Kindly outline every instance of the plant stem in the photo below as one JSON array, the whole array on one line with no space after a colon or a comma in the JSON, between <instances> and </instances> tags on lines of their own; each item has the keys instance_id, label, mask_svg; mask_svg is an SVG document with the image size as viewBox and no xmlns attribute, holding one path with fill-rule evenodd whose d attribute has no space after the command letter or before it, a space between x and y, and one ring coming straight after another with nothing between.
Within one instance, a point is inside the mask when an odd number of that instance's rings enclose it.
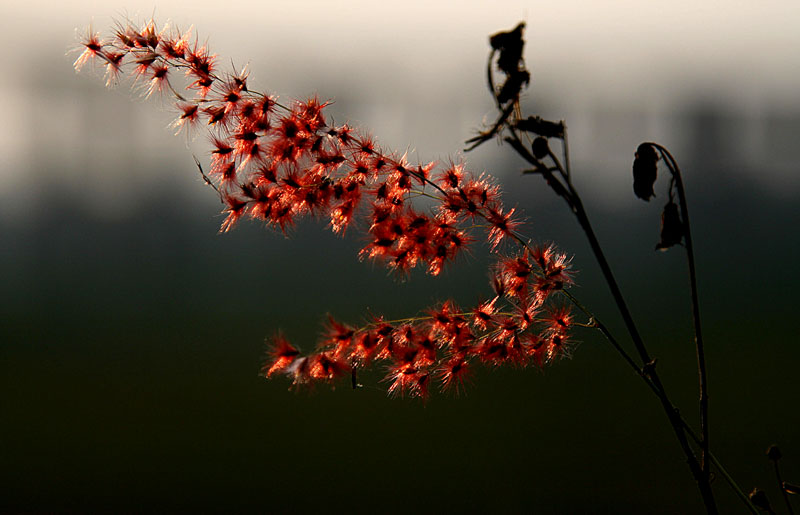
<instances>
[{"instance_id":1,"label":"plant stem","mask_svg":"<svg viewBox=\"0 0 800 515\"><path fill-rule=\"evenodd\" d=\"M686 457L689 468L698 485L707 513L714 514L718 513L708 475L697 459L686 437L683 420L678 411L670 400L662 383L655 369L655 362L651 358L640 335L610 266L603 252L578 193L571 182L571 174L563 166L551 150L548 155L554 162L558 170L566 180L566 186L546 170L542 172L547 182L560 196L564 197L577 219L589 242L591 248L599 265L642 363L641 373L646 375L655 387L655 391L683 452ZM541 163L535 158L521 141L515 129L509 127L513 148L527 161L540 168Z\"/></svg>"},{"instance_id":2,"label":"plant stem","mask_svg":"<svg viewBox=\"0 0 800 515\"><path fill-rule=\"evenodd\" d=\"M741 489L732 477L722 465L713 453L709 452L708 455L709 462L715 466L723 476L723 477L729 484L737 495L754 515L760 513L750 500L748 495ZM683 423L686 431L695 443L700 444L701 440L684 419Z\"/></svg>"},{"instance_id":3,"label":"plant stem","mask_svg":"<svg viewBox=\"0 0 800 515\"><path fill-rule=\"evenodd\" d=\"M681 173L676 161L669 151L664 147L656 143L648 143L660 151L675 180L681 211L684 232L685 246L687 254L691 291L692 311L695 334L695 344L696 348L700 395L699 403L702 439L700 443L701 451L701 466L707 482L709 478L709 472L707 458L710 449L709 438L709 402L707 382L707 371L701 325L701 321L699 309L699 299L697 289L696 272L688 209Z\"/></svg>"},{"instance_id":4,"label":"plant stem","mask_svg":"<svg viewBox=\"0 0 800 515\"><path fill-rule=\"evenodd\" d=\"M599 319L585 307L568 291L564 290L563 293L573 304L585 314L590 317L595 328L600 331L607 340L633 370L647 385L655 395L660 397L661 393L658 388L633 359L616 340L613 335ZM710 463L716 467L737 495L753 514L758 514L758 510L724 467L710 451L707 456ZM682 416L678 415L684 429L689 436L696 444L700 445L701 440Z\"/></svg>"},{"instance_id":5,"label":"plant stem","mask_svg":"<svg viewBox=\"0 0 800 515\"><path fill-rule=\"evenodd\" d=\"M670 401L655 369L655 363L650 357L632 318L615 278L600 246L577 192L570 186L573 200L574 212L581 227L585 232L593 251L639 355L644 365L643 372L652 382L656 389L659 398L687 460L688 465L697 482L707 510L709 514L718 513L709 481L708 471L700 466L686 438L681 418L678 411Z\"/></svg>"},{"instance_id":6,"label":"plant stem","mask_svg":"<svg viewBox=\"0 0 800 515\"><path fill-rule=\"evenodd\" d=\"M787 492L783 485L783 482L779 467L778 460L774 460L773 463L777 482L787 508L790 515L795 515Z\"/></svg>"}]
</instances>

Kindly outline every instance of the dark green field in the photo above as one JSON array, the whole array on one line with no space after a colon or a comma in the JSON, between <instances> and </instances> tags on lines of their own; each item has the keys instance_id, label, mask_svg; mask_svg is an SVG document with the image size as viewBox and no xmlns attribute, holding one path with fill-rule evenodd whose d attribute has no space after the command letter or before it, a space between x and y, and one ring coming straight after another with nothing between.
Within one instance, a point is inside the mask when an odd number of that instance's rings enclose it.
<instances>
[{"instance_id":1,"label":"dark green field","mask_svg":"<svg viewBox=\"0 0 800 515\"><path fill-rule=\"evenodd\" d=\"M381 369L360 380L370 386L353 392L345 382L334 391L321 386L313 394L290 392L283 377L268 381L258 377L267 337L279 329L306 350L312 348L327 312L355 324L371 313L403 317L451 296L466 306L489 293L486 249L479 248L439 279L418 275L401 284L375 265L357 262L358 237L335 238L318 223L302 223L290 240L250 223L219 237L213 195L203 203L155 192L122 219L104 220L51 190L39 210L23 224L0 224L0 314L0 385L3 419L0 430L0 511L71 511L378 512L695 513L703 509L692 479L656 400L598 335L583 329L573 358L545 370L480 370L461 397L435 393L428 402L386 398ZM710 371L713 450L747 491L760 485L778 505L779 499L764 452L773 442L782 446L786 479L800 481L800 416L797 407L798 328L796 322L800 218L795 199L775 198L749 184L720 184L721 170L712 176L688 176ZM612 211L589 202L596 226L668 388L688 419L696 422L696 389L687 284L681 250L655 254L659 205L627 203ZM574 254L578 285L573 292L617 329L620 325L586 245L564 206L549 197L538 178L510 177L504 187L534 221L533 232ZM714 484L724 514L744 511L719 477Z\"/></svg>"}]
</instances>

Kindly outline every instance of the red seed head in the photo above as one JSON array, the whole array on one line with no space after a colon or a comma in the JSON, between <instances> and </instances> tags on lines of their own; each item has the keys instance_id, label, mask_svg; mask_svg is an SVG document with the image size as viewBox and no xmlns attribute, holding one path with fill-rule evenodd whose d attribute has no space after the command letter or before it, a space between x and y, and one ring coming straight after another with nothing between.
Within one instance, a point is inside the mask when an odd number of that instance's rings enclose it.
<instances>
[{"instance_id":1,"label":"red seed head","mask_svg":"<svg viewBox=\"0 0 800 515\"><path fill-rule=\"evenodd\" d=\"M270 377L277 372L286 370L299 355L299 350L292 345L283 335L279 334L274 337L269 350L270 359L263 366L261 372L266 377Z\"/></svg>"},{"instance_id":2,"label":"red seed head","mask_svg":"<svg viewBox=\"0 0 800 515\"><path fill-rule=\"evenodd\" d=\"M468 377L470 370L468 363L464 357L456 355L447 360L438 367L436 371L439 380L441 384L442 391L448 391L452 390L457 394L459 394L464 385L464 382Z\"/></svg>"}]
</instances>

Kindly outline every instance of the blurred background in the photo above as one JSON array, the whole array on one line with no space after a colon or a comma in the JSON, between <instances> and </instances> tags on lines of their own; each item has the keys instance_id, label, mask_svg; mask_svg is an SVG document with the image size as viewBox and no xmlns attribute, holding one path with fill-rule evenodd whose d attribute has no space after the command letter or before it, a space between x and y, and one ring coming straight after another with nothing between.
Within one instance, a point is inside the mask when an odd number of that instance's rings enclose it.
<instances>
[{"instance_id":1,"label":"blurred background","mask_svg":"<svg viewBox=\"0 0 800 515\"><path fill-rule=\"evenodd\" d=\"M331 98L333 119L369 129L381 144L425 161L464 157L473 172L490 171L503 186L507 203L526 212L529 234L572 253L579 283L573 292L621 335L625 335L585 239L567 209L537 177L523 176L513 152L492 142L463 157L463 142L495 114L484 82L489 34L527 22L525 59L534 76L524 110L568 122L574 179L668 389L686 417L696 423L696 377L686 265L682 251L654 252L667 183L659 182L650 204L633 198L631 172L634 149L643 141L657 141L670 148L683 168L692 218L710 375L712 448L746 492L758 485L783 508L765 453L769 444L781 446L785 479L800 482L797 310L800 178L796 157L800 132L800 5L795 2L491 2L245 2L229 4L162 0L159 4L81 1L56 6L35 1L4 6L0 84L5 122L0 131L0 511L74 511L379 512L694 513L702 510L699 496L656 399L597 334L579 331L575 356L546 370L480 370L463 396L435 394L429 402L386 398L380 371L362 381L375 388L289 393L287 381L258 378L267 338L280 329L305 350L313 347L327 313L356 324L373 312L401 318L449 297L467 306L488 293L488 250L479 246L438 279L418 274L400 283L378 267L358 261L359 236L335 237L320 223L302 223L287 237L250 222L219 236L220 202L199 178L191 154L207 158L206 141L172 137L170 104L141 98L125 84L113 90L104 89L100 71L74 74L76 38L89 24L106 33L117 19L156 19L195 29L224 63L250 64L250 86L288 98ZM721 477L714 484L723 513L745 512Z\"/></svg>"}]
</instances>

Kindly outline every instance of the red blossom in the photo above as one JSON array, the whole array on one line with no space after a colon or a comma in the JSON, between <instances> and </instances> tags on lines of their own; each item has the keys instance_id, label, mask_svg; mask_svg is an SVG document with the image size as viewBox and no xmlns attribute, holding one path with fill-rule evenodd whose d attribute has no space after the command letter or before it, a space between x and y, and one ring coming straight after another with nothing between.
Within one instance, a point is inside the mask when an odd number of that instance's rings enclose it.
<instances>
[{"instance_id":1,"label":"red blossom","mask_svg":"<svg viewBox=\"0 0 800 515\"><path fill-rule=\"evenodd\" d=\"M436 334L443 335L452 335L455 327L464 320L459 314L460 311L453 301L447 300L438 309L429 311L429 315L431 319L430 324L432 329Z\"/></svg>"},{"instance_id":2,"label":"red blossom","mask_svg":"<svg viewBox=\"0 0 800 515\"><path fill-rule=\"evenodd\" d=\"M491 226L488 238L493 251L504 241L508 239L513 239L515 232L522 223L513 217L515 210L513 208L506 213L500 208L489 208L486 217Z\"/></svg>"},{"instance_id":3,"label":"red blossom","mask_svg":"<svg viewBox=\"0 0 800 515\"><path fill-rule=\"evenodd\" d=\"M318 380L333 381L342 377L350 373L350 367L342 360L329 353L325 352L309 356L308 375L311 380Z\"/></svg>"},{"instance_id":4,"label":"red blossom","mask_svg":"<svg viewBox=\"0 0 800 515\"><path fill-rule=\"evenodd\" d=\"M545 246L535 246L531 252L532 261L538 265L541 270L541 275L537 277L536 282L537 293L546 297L552 291L560 290L572 284L572 277L570 260L564 253L558 252L552 244Z\"/></svg>"},{"instance_id":5,"label":"red blossom","mask_svg":"<svg viewBox=\"0 0 800 515\"><path fill-rule=\"evenodd\" d=\"M449 330L442 339L443 343L452 354L463 356L474 353L476 341L476 336L465 322L460 321L453 324Z\"/></svg>"},{"instance_id":6,"label":"red blossom","mask_svg":"<svg viewBox=\"0 0 800 515\"><path fill-rule=\"evenodd\" d=\"M334 355L338 358L344 358L349 356L355 333L354 329L337 321L329 315L324 342L325 346L334 350Z\"/></svg>"},{"instance_id":7,"label":"red blossom","mask_svg":"<svg viewBox=\"0 0 800 515\"><path fill-rule=\"evenodd\" d=\"M441 171L439 175L438 183L442 188L454 190L459 188L465 175L465 165L461 163L457 164L451 163L449 167Z\"/></svg>"},{"instance_id":8,"label":"red blossom","mask_svg":"<svg viewBox=\"0 0 800 515\"><path fill-rule=\"evenodd\" d=\"M358 204L359 198L353 197L343 201L331 211L331 224L332 230L336 233L343 233L354 217Z\"/></svg>"},{"instance_id":9,"label":"red blossom","mask_svg":"<svg viewBox=\"0 0 800 515\"><path fill-rule=\"evenodd\" d=\"M443 363L436 371L442 386L442 391L454 390L458 395L463 387L465 379L469 376L470 368L466 360L461 356L454 356Z\"/></svg>"},{"instance_id":10,"label":"red blossom","mask_svg":"<svg viewBox=\"0 0 800 515\"><path fill-rule=\"evenodd\" d=\"M547 334L545 335L526 335L528 341L526 346L529 354L537 365L541 367L554 361L562 357L568 356L569 350L569 341L563 334Z\"/></svg>"},{"instance_id":11,"label":"red blossom","mask_svg":"<svg viewBox=\"0 0 800 515\"><path fill-rule=\"evenodd\" d=\"M298 357L285 369L286 373L293 378L293 385L302 385L310 383L312 379L310 373L312 362L312 358L307 356L305 357Z\"/></svg>"},{"instance_id":12,"label":"red blossom","mask_svg":"<svg viewBox=\"0 0 800 515\"><path fill-rule=\"evenodd\" d=\"M416 361L418 365L425 366L433 365L436 361L437 355L437 347L435 339L430 333L419 333L413 343L417 349Z\"/></svg>"},{"instance_id":13,"label":"red blossom","mask_svg":"<svg viewBox=\"0 0 800 515\"><path fill-rule=\"evenodd\" d=\"M181 113L177 120L172 125L177 129L176 133L186 128L187 131L199 121L199 115L200 113L198 104L191 102L178 104L178 107Z\"/></svg>"},{"instance_id":14,"label":"red blossom","mask_svg":"<svg viewBox=\"0 0 800 515\"><path fill-rule=\"evenodd\" d=\"M136 65L134 69L134 74L136 75L137 79L141 77L146 76L149 72L152 65L154 64L158 57L158 55L153 52L146 52L139 57L134 60L134 62Z\"/></svg>"},{"instance_id":15,"label":"red blossom","mask_svg":"<svg viewBox=\"0 0 800 515\"><path fill-rule=\"evenodd\" d=\"M558 334L566 334L568 331L572 323L572 316L568 307L566 306L558 306L560 307L551 308L547 313L545 317L545 322L551 332Z\"/></svg>"},{"instance_id":16,"label":"red blossom","mask_svg":"<svg viewBox=\"0 0 800 515\"><path fill-rule=\"evenodd\" d=\"M388 388L388 394L396 396L402 396L408 388L412 381L412 377L417 371L412 365L408 364L391 367L384 380L392 382Z\"/></svg>"},{"instance_id":17,"label":"red blossom","mask_svg":"<svg viewBox=\"0 0 800 515\"><path fill-rule=\"evenodd\" d=\"M269 351L270 359L262 368L262 374L266 377L270 377L276 372L285 370L296 359L299 354L298 349L291 345L286 338L279 334L273 340Z\"/></svg>"},{"instance_id":18,"label":"red blossom","mask_svg":"<svg viewBox=\"0 0 800 515\"><path fill-rule=\"evenodd\" d=\"M254 122L262 124L261 129L265 130L269 127L262 125L268 122L272 113L274 112L276 102L274 98L266 95L261 95L255 102L255 113L258 118Z\"/></svg>"},{"instance_id":19,"label":"red blossom","mask_svg":"<svg viewBox=\"0 0 800 515\"><path fill-rule=\"evenodd\" d=\"M139 36L130 25L123 26L122 24L118 23L114 33L115 38L122 47L132 48L138 46L135 41Z\"/></svg>"},{"instance_id":20,"label":"red blossom","mask_svg":"<svg viewBox=\"0 0 800 515\"><path fill-rule=\"evenodd\" d=\"M323 114L323 110L328 104L328 102L320 102L315 96L304 102L297 102L294 107L294 111L303 122L304 129L310 132L314 132L327 124Z\"/></svg>"},{"instance_id":21,"label":"red blossom","mask_svg":"<svg viewBox=\"0 0 800 515\"><path fill-rule=\"evenodd\" d=\"M496 311L496 306L497 298L495 298L490 301L485 301L473 310L473 324L480 329L486 329L494 320L494 315Z\"/></svg>"},{"instance_id":22,"label":"red blossom","mask_svg":"<svg viewBox=\"0 0 800 515\"><path fill-rule=\"evenodd\" d=\"M144 27L140 30L138 34L134 32L134 41L135 45L143 48L148 47L155 50L158 46L162 36L157 32L155 21L151 20L145 23Z\"/></svg>"},{"instance_id":23,"label":"red blossom","mask_svg":"<svg viewBox=\"0 0 800 515\"><path fill-rule=\"evenodd\" d=\"M220 93L220 98L222 102L224 102L226 111L231 112L236 112L239 103L242 99L242 90L239 84L232 81L231 82L224 84Z\"/></svg>"},{"instance_id":24,"label":"red blossom","mask_svg":"<svg viewBox=\"0 0 800 515\"><path fill-rule=\"evenodd\" d=\"M373 331L364 331L357 334L350 358L355 362L365 366L369 365L379 348L379 338Z\"/></svg>"},{"instance_id":25,"label":"red blossom","mask_svg":"<svg viewBox=\"0 0 800 515\"><path fill-rule=\"evenodd\" d=\"M170 59L183 60L189 48L189 43L191 35L191 30L189 30L182 34L177 31L173 34L169 36L162 36L159 49L161 54Z\"/></svg>"},{"instance_id":26,"label":"red blossom","mask_svg":"<svg viewBox=\"0 0 800 515\"><path fill-rule=\"evenodd\" d=\"M223 200L227 207L222 212L228 214L220 229L220 232L227 232L235 225L244 213L247 207L248 203L232 195L224 195Z\"/></svg>"},{"instance_id":27,"label":"red blossom","mask_svg":"<svg viewBox=\"0 0 800 515\"><path fill-rule=\"evenodd\" d=\"M498 266L498 274L501 278L507 292L517 297L520 301L524 301L527 296L529 288L528 280L534 270L529 260L527 251L521 255L514 257L502 258Z\"/></svg>"},{"instance_id":28,"label":"red blossom","mask_svg":"<svg viewBox=\"0 0 800 515\"><path fill-rule=\"evenodd\" d=\"M122 61L126 54L124 52L120 52L108 50L103 50L101 54L102 58L106 61L106 85L110 86L117 83L121 71Z\"/></svg>"},{"instance_id":29,"label":"red blossom","mask_svg":"<svg viewBox=\"0 0 800 515\"><path fill-rule=\"evenodd\" d=\"M357 149L357 158L365 160L372 156L372 155L376 153L376 146L372 136L363 136L357 143L358 148Z\"/></svg>"},{"instance_id":30,"label":"red blossom","mask_svg":"<svg viewBox=\"0 0 800 515\"><path fill-rule=\"evenodd\" d=\"M83 48L82 52L76 60L73 65L76 71L80 71L86 63L102 56L101 52L103 48L103 43L100 37L100 33L94 32L90 26L82 38L80 44Z\"/></svg>"},{"instance_id":31,"label":"red blossom","mask_svg":"<svg viewBox=\"0 0 800 515\"><path fill-rule=\"evenodd\" d=\"M169 69L166 65L160 64L155 64L150 67L150 77L145 96L147 97L151 96L154 92L161 94L168 88L169 81L168 77Z\"/></svg>"}]
</instances>

